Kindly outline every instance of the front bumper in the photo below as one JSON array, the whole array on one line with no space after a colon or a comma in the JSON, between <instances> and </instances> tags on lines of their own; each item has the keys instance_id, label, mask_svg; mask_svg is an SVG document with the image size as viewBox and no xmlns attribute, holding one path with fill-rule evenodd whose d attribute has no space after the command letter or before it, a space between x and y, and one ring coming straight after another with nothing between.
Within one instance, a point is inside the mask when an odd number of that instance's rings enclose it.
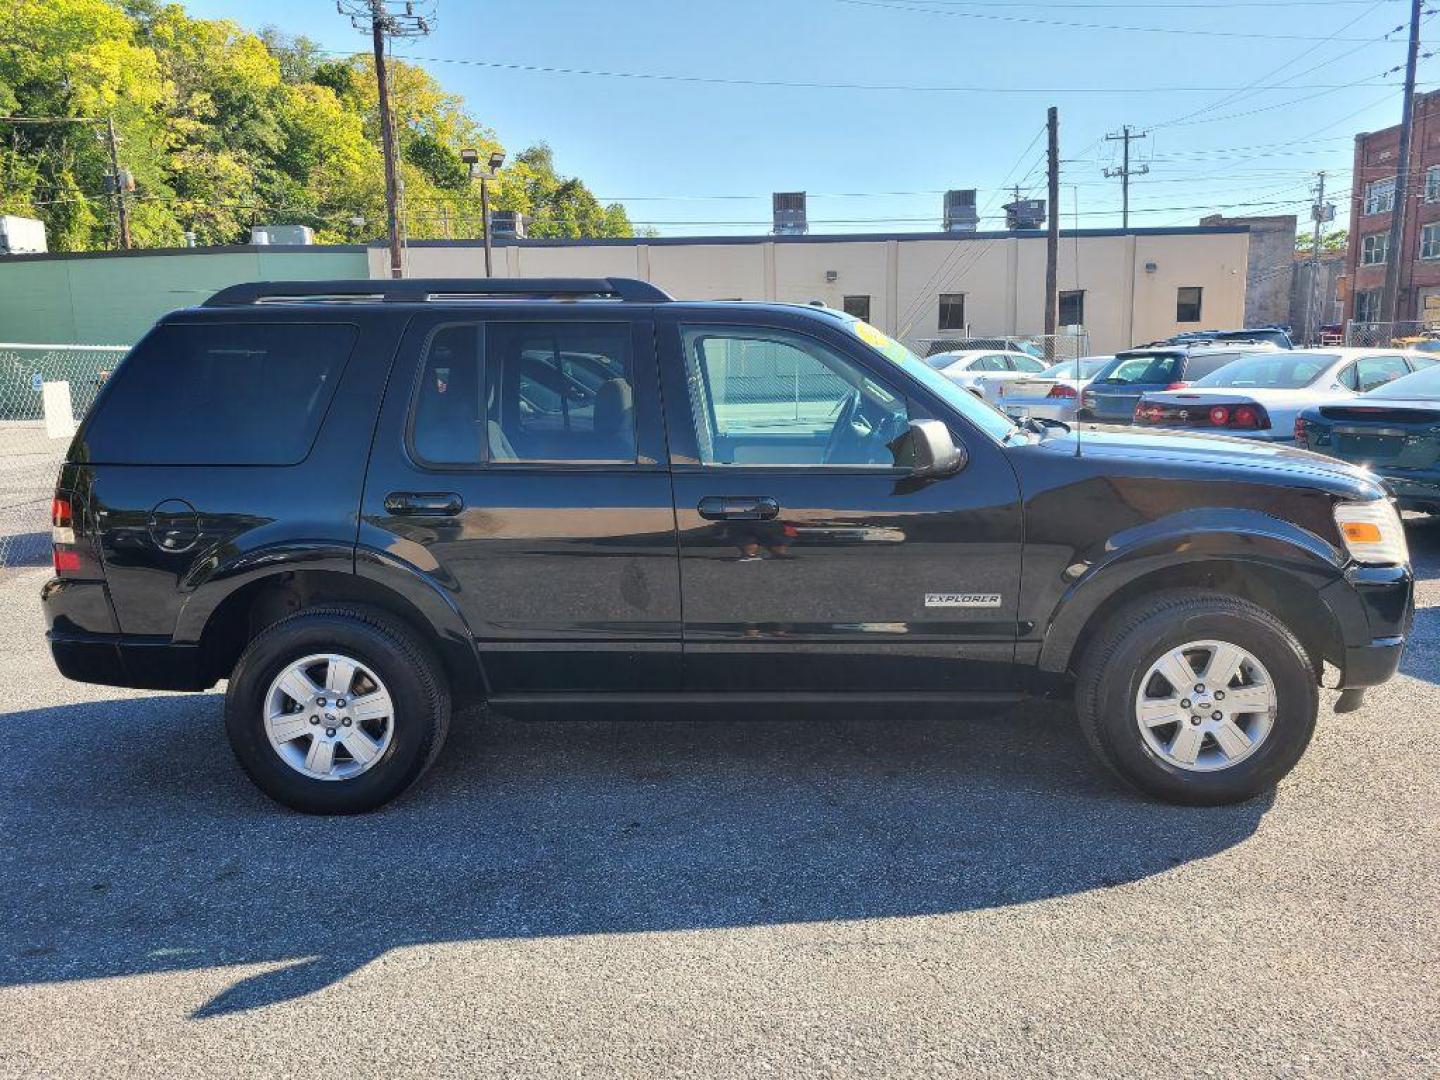
<instances>
[{"instance_id":1,"label":"front bumper","mask_svg":"<svg viewBox=\"0 0 1440 1080\"><path fill-rule=\"evenodd\" d=\"M1369 687L1383 683L1397 672L1413 619L1413 574L1408 566L1369 567L1356 565L1348 568L1343 578L1321 589L1321 596L1334 617L1343 643L1340 689Z\"/></svg>"}]
</instances>

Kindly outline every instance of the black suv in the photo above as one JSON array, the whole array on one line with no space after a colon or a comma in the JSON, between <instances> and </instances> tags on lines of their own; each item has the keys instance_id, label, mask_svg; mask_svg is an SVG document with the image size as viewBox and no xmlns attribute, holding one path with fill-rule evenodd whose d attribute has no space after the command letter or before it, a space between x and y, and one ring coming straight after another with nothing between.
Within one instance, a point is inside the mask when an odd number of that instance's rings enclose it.
<instances>
[{"instance_id":1,"label":"black suv","mask_svg":"<svg viewBox=\"0 0 1440 1080\"><path fill-rule=\"evenodd\" d=\"M109 378L72 445L54 497L55 578L43 588L52 652L62 673L83 682L198 691L228 678L224 721L241 765L269 795L304 812L353 812L377 807L404 791L438 755L456 698L503 707L601 702L886 704L892 717L917 700L991 704L1072 687L1082 728L1101 760L1132 785L1167 800L1208 805L1247 798L1272 786L1299 760L1316 724L1319 685L1365 688L1394 674L1412 616L1412 580L1401 522L1377 480L1356 468L1302 451L1164 434L1084 431L1006 418L864 321L807 305L675 302L650 284L620 279L264 283L227 288L199 308L167 314Z\"/></svg>"}]
</instances>

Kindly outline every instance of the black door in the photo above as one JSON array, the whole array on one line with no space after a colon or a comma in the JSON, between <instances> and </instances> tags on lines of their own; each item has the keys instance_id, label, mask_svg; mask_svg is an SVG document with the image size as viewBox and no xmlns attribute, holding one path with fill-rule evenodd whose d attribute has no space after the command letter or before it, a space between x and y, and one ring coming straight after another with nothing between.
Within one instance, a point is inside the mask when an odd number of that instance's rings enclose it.
<instances>
[{"instance_id":1,"label":"black door","mask_svg":"<svg viewBox=\"0 0 1440 1080\"><path fill-rule=\"evenodd\" d=\"M448 592L475 635L491 694L679 687L681 663L680 622L672 500L665 459L652 322L610 318L578 307L572 315L474 317L464 312L423 316L412 323L391 380L365 490L360 544L407 562Z\"/></svg>"},{"instance_id":2,"label":"black door","mask_svg":"<svg viewBox=\"0 0 1440 1080\"><path fill-rule=\"evenodd\" d=\"M999 446L952 417L945 417L967 445L969 465L957 475L929 482L915 481L894 455L910 419L937 416L934 406L839 323L834 330L772 312L769 325L740 310L695 319L666 316L661 340L679 541L685 641L685 686L692 690L915 691L1000 689L1009 683L1016 639L1021 536L1017 481Z\"/></svg>"}]
</instances>

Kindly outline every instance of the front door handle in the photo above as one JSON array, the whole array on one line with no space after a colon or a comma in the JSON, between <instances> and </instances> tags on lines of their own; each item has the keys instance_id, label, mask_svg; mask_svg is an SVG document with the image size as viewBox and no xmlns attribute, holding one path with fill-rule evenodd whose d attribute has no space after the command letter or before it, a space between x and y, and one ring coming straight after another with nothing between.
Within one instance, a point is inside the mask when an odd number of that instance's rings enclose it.
<instances>
[{"instance_id":1,"label":"front door handle","mask_svg":"<svg viewBox=\"0 0 1440 1080\"><path fill-rule=\"evenodd\" d=\"M384 506L388 513L398 515L453 516L459 514L463 508L463 499L456 493L414 492L393 492L385 497Z\"/></svg>"},{"instance_id":2,"label":"front door handle","mask_svg":"<svg viewBox=\"0 0 1440 1080\"><path fill-rule=\"evenodd\" d=\"M756 497L712 496L700 499L697 509L701 517L707 520L766 520L776 518L780 509L777 500L771 497Z\"/></svg>"}]
</instances>

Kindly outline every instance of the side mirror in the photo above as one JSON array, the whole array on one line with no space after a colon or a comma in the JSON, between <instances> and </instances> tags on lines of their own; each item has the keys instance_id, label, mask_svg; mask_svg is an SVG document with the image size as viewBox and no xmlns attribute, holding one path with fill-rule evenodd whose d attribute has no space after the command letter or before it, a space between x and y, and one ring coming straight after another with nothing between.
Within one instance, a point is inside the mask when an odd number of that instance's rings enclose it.
<instances>
[{"instance_id":1,"label":"side mirror","mask_svg":"<svg viewBox=\"0 0 1440 1080\"><path fill-rule=\"evenodd\" d=\"M914 420L909 423L908 439L913 451L912 478L937 478L951 475L963 469L969 459L963 448L956 445L946 424L938 420Z\"/></svg>"}]
</instances>

